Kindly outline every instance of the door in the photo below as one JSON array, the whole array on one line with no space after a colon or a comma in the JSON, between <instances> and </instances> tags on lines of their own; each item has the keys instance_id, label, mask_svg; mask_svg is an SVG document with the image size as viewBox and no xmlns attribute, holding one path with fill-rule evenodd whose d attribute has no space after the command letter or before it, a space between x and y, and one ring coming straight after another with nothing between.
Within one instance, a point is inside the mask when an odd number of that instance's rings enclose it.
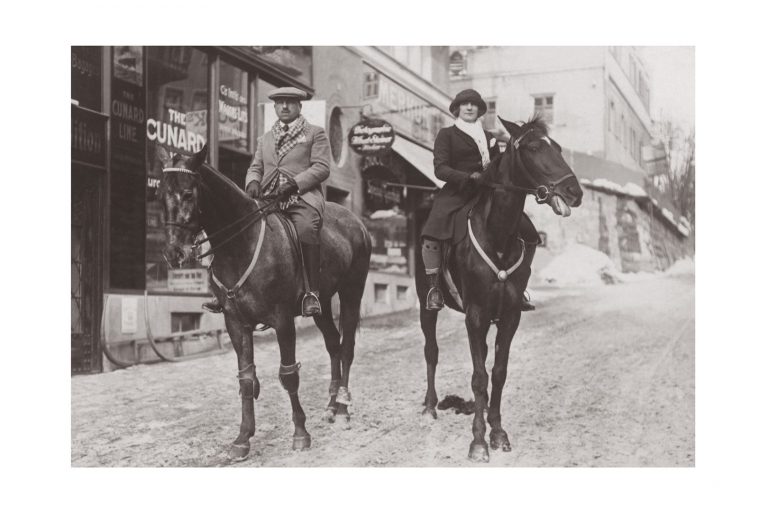
<instances>
[{"instance_id":1,"label":"door","mask_svg":"<svg viewBox=\"0 0 768 512\"><path fill-rule=\"evenodd\" d=\"M100 372L102 368L99 340L101 323L102 295L102 198L102 173L86 168L80 168L73 164L71 181L71 370L72 374Z\"/></svg>"}]
</instances>

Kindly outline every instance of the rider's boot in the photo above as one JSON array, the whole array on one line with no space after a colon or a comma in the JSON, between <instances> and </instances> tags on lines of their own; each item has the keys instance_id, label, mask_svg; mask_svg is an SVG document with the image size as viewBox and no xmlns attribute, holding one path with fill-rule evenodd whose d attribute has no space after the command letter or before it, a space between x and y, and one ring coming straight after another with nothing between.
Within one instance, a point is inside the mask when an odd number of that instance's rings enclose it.
<instances>
[{"instance_id":1,"label":"rider's boot","mask_svg":"<svg viewBox=\"0 0 768 512\"><path fill-rule=\"evenodd\" d=\"M430 310L440 310L444 304L443 296L439 286L439 273L442 258L441 253L440 242L429 238L422 239L422 259L424 263L425 270L430 287L427 294L425 302L425 309Z\"/></svg>"},{"instance_id":2,"label":"rider's boot","mask_svg":"<svg viewBox=\"0 0 768 512\"><path fill-rule=\"evenodd\" d=\"M212 313L223 313L223 308L216 297L214 296L213 300L206 302L202 304L202 308Z\"/></svg>"},{"instance_id":3,"label":"rider's boot","mask_svg":"<svg viewBox=\"0 0 768 512\"><path fill-rule=\"evenodd\" d=\"M321 314L321 307L319 299L319 277L320 255L320 244L310 244L301 242L302 250L305 266L307 272L309 284L309 290L305 290L304 296L302 300L302 316L308 317Z\"/></svg>"}]
</instances>

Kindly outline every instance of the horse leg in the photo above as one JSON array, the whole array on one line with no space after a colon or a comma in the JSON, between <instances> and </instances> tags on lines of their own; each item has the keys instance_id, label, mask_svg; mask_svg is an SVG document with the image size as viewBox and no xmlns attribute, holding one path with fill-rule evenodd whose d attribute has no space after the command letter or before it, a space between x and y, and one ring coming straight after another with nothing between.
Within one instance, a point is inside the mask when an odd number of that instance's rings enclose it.
<instances>
[{"instance_id":1,"label":"horse leg","mask_svg":"<svg viewBox=\"0 0 768 512\"><path fill-rule=\"evenodd\" d=\"M492 371L492 390L488 418L488 422L491 428L490 436L490 447L495 450L501 447L503 451L511 451L511 445L507 434L501 425L500 403L503 390L506 379L509 354L512 339L519 325L521 314L518 309L517 311L509 311L504 314L497 325L497 333L495 345L495 352L494 365Z\"/></svg>"},{"instance_id":2,"label":"horse leg","mask_svg":"<svg viewBox=\"0 0 768 512\"><path fill-rule=\"evenodd\" d=\"M248 455L250 448L249 439L255 434L254 400L258 398L260 386L255 372L252 333L251 328L225 315L225 323L237 356L238 366L239 392L241 396L242 417L239 434L230 447L230 458L237 460L242 460Z\"/></svg>"},{"instance_id":3,"label":"horse leg","mask_svg":"<svg viewBox=\"0 0 768 512\"><path fill-rule=\"evenodd\" d=\"M473 440L470 445L469 458L476 462L489 462L488 445L484 439L486 428L484 414L487 405L488 397L487 391L488 385L488 376L485 366L487 351L486 337L490 326L490 320L480 307L473 305L469 305L467 311L465 322L467 330L473 366L473 373L471 382L475 403L475 413L473 421Z\"/></svg>"},{"instance_id":4,"label":"horse leg","mask_svg":"<svg viewBox=\"0 0 768 512\"><path fill-rule=\"evenodd\" d=\"M360 318L360 304L361 296L354 294L340 293L340 320L342 332L341 354L342 370L341 374L342 376L336 399L338 405L337 416L344 418L346 421L345 425L348 425L350 418L348 407L352 402L352 398L349 389L349 383L351 366L354 359L355 338Z\"/></svg>"},{"instance_id":5,"label":"horse leg","mask_svg":"<svg viewBox=\"0 0 768 512\"><path fill-rule=\"evenodd\" d=\"M306 416L300 404L298 393L300 380L299 375L300 364L295 361L295 350L296 342L294 321L291 312L287 309L279 315L276 327L275 326L280 352L280 366L278 375L281 384L288 393L292 409L292 418L295 429L293 439L293 450L303 450L311 447L311 438L305 427Z\"/></svg>"},{"instance_id":6,"label":"horse leg","mask_svg":"<svg viewBox=\"0 0 768 512\"><path fill-rule=\"evenodd\" d=\"M438 315L438 310L427 310L423 307L420 307L420 322L425 341L424 350L427 372L427 390L425 395L424 404L423 415L429 415L434 419L438 418L435 408L438 402L438 399L435 387L435 377L439 351L436 338L436 323Z\"/></svg>"},{"instance_id":7,"label":"horse leg","mask_svg":"<svg viewBox=\"0 0 768 512\"><path fill-rule=\"evenodd\" d=\"M331 375L331 379L329 389L329 394L330 398L323 417L326 421L330 423L334 422L338 407L336 400L337 394L341 381L341 363L340 354L341 348L340 335L334 323L331 308L331 299L323 296L321 306L322 314L313 317L316 324L324 338L326 349L330 357Z\"/></svg>"}]
</instances>

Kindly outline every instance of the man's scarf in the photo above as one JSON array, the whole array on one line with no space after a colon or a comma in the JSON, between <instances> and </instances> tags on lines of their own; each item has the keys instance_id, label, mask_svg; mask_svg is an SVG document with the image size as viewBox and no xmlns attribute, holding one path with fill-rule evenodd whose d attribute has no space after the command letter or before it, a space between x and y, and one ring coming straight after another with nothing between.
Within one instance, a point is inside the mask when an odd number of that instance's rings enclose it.
<instances>
[{"instance_id":1,"label":"man's scarf","mask_svg":"<svg viewBox=\"0 0 768 512\"><path fill-rule=\"evenodd\" d=\"M279 120L275 122L272 128L272 133L274 137L278 159L282 157L297 145L304 134L307 123L304 117L299 115L294 125L287 131L283 129Z\"/></svg>"}]
</instances>

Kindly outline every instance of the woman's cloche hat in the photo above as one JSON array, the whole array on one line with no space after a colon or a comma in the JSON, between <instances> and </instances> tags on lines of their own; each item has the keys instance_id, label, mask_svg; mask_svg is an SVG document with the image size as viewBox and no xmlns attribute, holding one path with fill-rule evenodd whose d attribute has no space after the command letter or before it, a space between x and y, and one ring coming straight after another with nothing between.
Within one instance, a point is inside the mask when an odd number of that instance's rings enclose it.
<instances>
[{"instance_id":1,"label":"woman's cloche hat","mask_svg":"<svg viewBox=\"0 0 768 512\"><path fill-rule=\"evenodd\" d=\"M458 110L460 105L464 103L472 103L478 106L479 112L478 117L484 115L487 110L487 106L485 102L477 91L473 89L467 89L458 93L449 106L449 110L454 116L458 116Z\"/></svg>"}]
</instances>

